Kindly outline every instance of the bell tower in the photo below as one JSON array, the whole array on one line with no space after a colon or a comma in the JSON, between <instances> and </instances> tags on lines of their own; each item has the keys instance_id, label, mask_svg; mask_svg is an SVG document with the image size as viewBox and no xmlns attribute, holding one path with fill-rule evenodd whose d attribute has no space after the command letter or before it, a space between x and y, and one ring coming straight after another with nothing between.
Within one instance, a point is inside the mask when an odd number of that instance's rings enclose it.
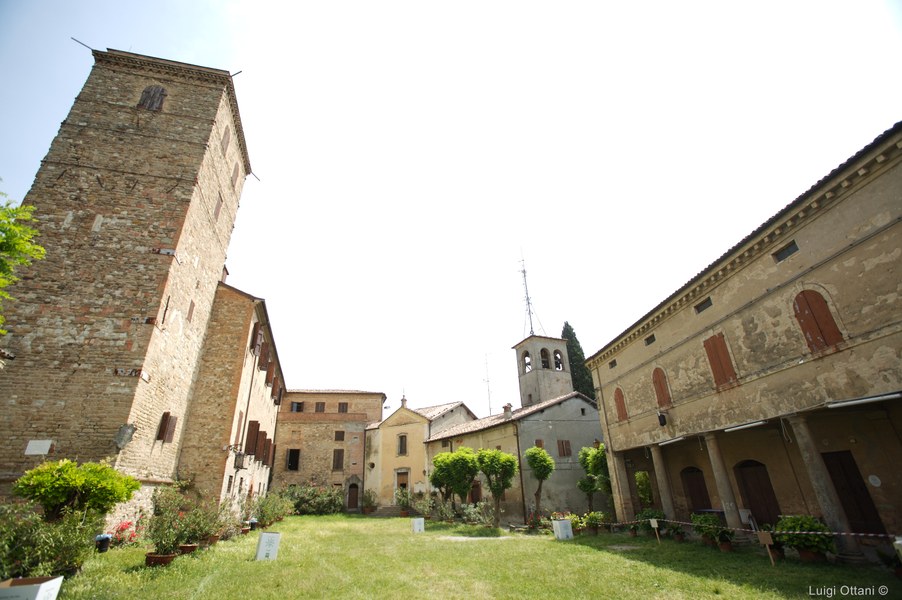
<instances>
[{"instance_id":1,"label":"bell tower","mask_svg":"<svg viewBox=\"0 0 902 600\"><path fill-rule=\"evenodd\" d=\"M513 347L517 357L521 406L525 407L567 394L573 391L566 340L535 335L531 335Z\"/></svg>"},{"instance_id":2,"label":"bell tower","mask_svg":"<svg viewBox=\"0 0 902 600\"><path fill-rule=\"evenodd\" d=\"M187 412L218 282L222 279L226 255L244 179L251 171L231 75L226 71L114 50L93 51L94 66L45 157L24 203L33 205L46 258L19 272L20 280L11 291L16 300L4 303L9 334L0 339L4 365L0 373L0 427L8 438L0 449L0 482L10 481L43 458L26 453L26 447L50 448L50 459L71 458L86 461L113 457L116 467L145 481L164 481L174 476Z\"/></svg>"}]
</instances>

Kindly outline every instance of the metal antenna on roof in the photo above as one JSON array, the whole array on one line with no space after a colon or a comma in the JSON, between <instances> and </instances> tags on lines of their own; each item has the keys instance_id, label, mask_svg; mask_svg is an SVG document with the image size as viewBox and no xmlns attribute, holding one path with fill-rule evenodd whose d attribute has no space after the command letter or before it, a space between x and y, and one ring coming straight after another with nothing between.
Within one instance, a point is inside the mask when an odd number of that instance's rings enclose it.
<instances>
[{"instance_id":1,"label":"metal antenna on roof","mask_svg":"<svg viewBox=\"0 0 902 600\"><path fill-rule=\"evenodd\" d=\"M488 363L487 354L485 355L486 377L485 382L487 386L488 408L490 417L492 415L491 402L491 393L489 375Z\"/></svg>"},{"instance_id":2,"label":"metal antenna on roof","mask_svg":"<svg viewBox=\"0 0 902 600\"><path fill-rule=\"evenodd\" d=\"M522 266L521 271L523 278L527 315L529 323L529 334L530 336L534 335L533 318L533 312L530 295L529 297L525 265L525 259L521 258L521 264Z\"/></svg>"}]
</instances>

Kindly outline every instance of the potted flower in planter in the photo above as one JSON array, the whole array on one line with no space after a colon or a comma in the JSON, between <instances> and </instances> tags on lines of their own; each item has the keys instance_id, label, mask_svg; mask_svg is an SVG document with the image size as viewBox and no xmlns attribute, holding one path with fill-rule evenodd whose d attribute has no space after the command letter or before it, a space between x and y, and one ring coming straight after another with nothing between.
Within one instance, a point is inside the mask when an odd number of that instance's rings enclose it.
<instances>
[{"instance_id":1,"label":"potted flower in planter","mask_svg":"<svg viewBox=\"0 0 902 600\"><path fill-rule=\"evenodd\" d=\"M719 527L715 532L714 537L717 542L721 552L732 552L732 541L735 535L735 531L731 529L723 527Z\"/></svg>"},{"instance_id":2,"label":"potted flower in planter","mask_svg":"<svg viewBox=\"0 0 902 600\"><path fill-rule=\"evenodd\" d=\"M692 528L694 532L700 535L702 540L705 545L715 546L717 544L716 535L721 526L720 520L716 515L707 513L703 514L699 514L693 513L691 516Z\"/></svg>"},{"instance_id":3,"label":"potted flower in planter","mask_svg":"<svg viewBox=\"0 0 902 600\"><path fill-rule=\"evenodd\" d=\"M434 507L434 501L431 496L420 493L413 503L414 510L423 515L424 519L431 519L432 511Z\"/></svg>"},{"instance_id":4,"label":"potted flower in planter","mask_svg":"<svg viewBox=\"0 0 902 600\"><path fill-rule=\"evenodd\" d=\"M377 507L378 503L376 492L372 489L367 489L363 492L362 499L362 510L363 514L370 514L374 512Z\"/></svg>"},{"instance_id":5,"label":"potted flower in planter","mask_svg":"<svg viewBox=\"0 0 902 600\"><path fill-rule=\"evenodd\" d=\"M776 534L774 537L784 544L797 550L800 558L804 562L826 562L826 552L835 552L834 537L827 526L818 519L809 515L787 515L781 516L775 527Z\"/></svg>"},{"instance_id":6,"label":"potted flower in planter","mask_svg":"<svg viewBox=\"0 0 902 600\"><path fill-rule=\"evenodd\" d=\"M412 500L412 496L410 490L406 488L397 488L394 495L396 503L400 508L400 516L405 517L409 516L409 513Z\"/></svg>"},{"instance_id":7,"label":"potted flower in planter","mask_svg":"<svg viewBox=\"0 0 902 600\"><path fill-rule=\"evenodd\" d=\"M152 499L153 513L148 522L145 532L147 539L153 544L153 551L146 554L146 566L158 566L170 564L179 551L180 538L182 525L180 516L183 499L180 493L172 487L160 487L155 491Z\"/></svg>"},{"instance_id":8,"label":"potted flower in planter","mask_svg":"<svg viewBox=\"0 0 902 600\"><path fill-rule=\"evenodd\" d=\"M598 535L599 529L604 524L604 514L597 511L593 511L586 514L585 519L585 525L588 530L592 532L593 535Z\"/></svg>"},{"instance_id":9,"label":"potted flower in planter","mask_svg":"<svg viewBox=\"0 0 902 600\"><path fill-rule=\"evenodd\" d=\"M684 541L685 537L685 532L680 524L671 524L669 528L669 532L672 537L676 542L680 542Z\"/></svg>"}]
</instances>

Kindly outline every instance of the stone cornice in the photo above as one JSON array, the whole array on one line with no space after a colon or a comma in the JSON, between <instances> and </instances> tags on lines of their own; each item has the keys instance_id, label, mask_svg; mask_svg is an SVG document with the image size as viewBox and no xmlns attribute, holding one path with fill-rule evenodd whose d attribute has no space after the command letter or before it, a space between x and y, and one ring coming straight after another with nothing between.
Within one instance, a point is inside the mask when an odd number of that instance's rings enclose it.
<instances>
[{"instance_id":1,"label":"stone cornice","mask_svg":"<svg viewBox=\"0 0 902 600\"><path fill-rule=\"evenodd\" d=\"M93 55L97 64L105 64L115 67L125 67L172 77L224 86L227 88L229 102L239 143L244 161L245 170L248 175L252 172L232 77L228 71L199 66L120 51L110 49L106 51L92 50Z\"/></svg>"},{"instance_id":2,"label":"stone cornice","mask_svg":"<svg viewBox=\"0 0 902 600\"><path fill-rule=\"evenodd\" d=\"M830 206L860 187L864 182L902 158L902 121L824 178L805 193L729 250L720 258L599 351L585 361L588 368L593 369L607 361L626 346L640 338L673 314L705 298L711 289L723 280L768 252L785 239L786 234L796 230Z\"/></svg>"}]
</instances>

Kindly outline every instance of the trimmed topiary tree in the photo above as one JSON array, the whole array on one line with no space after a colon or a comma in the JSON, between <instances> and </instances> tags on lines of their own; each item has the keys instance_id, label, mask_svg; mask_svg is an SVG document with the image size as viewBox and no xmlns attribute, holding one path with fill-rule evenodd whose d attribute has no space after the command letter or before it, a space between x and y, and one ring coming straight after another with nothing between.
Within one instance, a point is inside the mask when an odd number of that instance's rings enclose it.
<instances>
[{"instance_id":1,"label":"trimmed topiary tree","mask_svg":"<svg viewBox=\"0 0 902 600\"><path fill-rule=\"evenodd\" d=\"M476 460L479 469L485 477L494 501L493 527L497 528L500 524L500 502L505 490L510 488L514 477L518 471L517 459L514 455L498 450L491 450L481 449L476 455Z\"/></svg>"},{"instance_id":2,"label":"trimmed topiary tree","mask_svg":"<svg viewBox=\"0 0 902 600\"><path fill-rule=\"evenodd\" d=\"M526 450L525 455L528 465L538 482L538 486L535 495L536 513L541 514L541 494L544 481L548 479L554 471L556 466L554 460L546 450L537 446L534 446Z\"/></svg>"}]
</instances>

